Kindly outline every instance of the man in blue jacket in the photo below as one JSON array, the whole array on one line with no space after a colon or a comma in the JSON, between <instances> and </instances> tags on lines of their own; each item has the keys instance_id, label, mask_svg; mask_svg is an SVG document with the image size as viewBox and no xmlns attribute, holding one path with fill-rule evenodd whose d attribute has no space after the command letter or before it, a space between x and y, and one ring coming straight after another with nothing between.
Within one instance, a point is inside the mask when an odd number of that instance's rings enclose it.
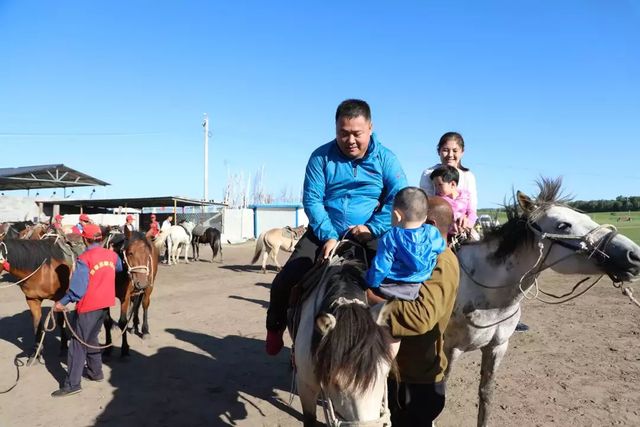
<instances>
[{"instance_id":1,"label":"man in blue jacket","mask_svg":"<svg viewBox=\"0 0 640 427\"><path fill-rule=\"evenodd\" d=\"M368 104L363 100L349 99L339 105L336 112L336 139L321 146L312 153L306 168L303 193L303 205L309 221L309 228L299 241L292 255L272 283L266 324L267 330L266 350L269 355L277 355L282 348L290 290L313 265L317 258L327 258L339 240L347 234L375 251L376 240L390 228L392 204L395 194L407 185L406 177L395 155L380 143L372 132L371 112Z\"/></svg>"}]
</instances>

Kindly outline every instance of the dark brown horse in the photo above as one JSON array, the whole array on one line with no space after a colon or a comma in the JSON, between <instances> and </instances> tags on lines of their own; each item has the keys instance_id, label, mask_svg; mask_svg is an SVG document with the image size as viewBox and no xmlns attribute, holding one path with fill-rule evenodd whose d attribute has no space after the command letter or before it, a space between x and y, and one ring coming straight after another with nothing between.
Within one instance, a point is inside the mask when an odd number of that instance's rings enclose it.
<instances>
[{"instance_id":1,"label":"dark brown horse","mask_svg":"<svg viewBox=\"0 0 640 427\"><path fill-rule=\"evenodd\" d=\"M121 258L123 263L123 271L116 274L116 295L120 302L120 314L118 325L122 333L121 356L127 356L129 352L129 346L127 340L127 329L129 320L133 317L134 333L141 334L143 339L149 338L148 311L158 266L158 252L146 237L144 233L136 232L130 233L125 229L125 240L121 242L114 248ZM114 322L110 315L105 317L106 341L107 345L112 343L111 330ZM138 312L141 304L143 308L143 319L141 333L138 329L139 323ZM111 346L105 350L106 355L111 353Z\"/></svg>"},{"instance_id":2,"label":"dark brown horse","mask_svg":"<svg viewBox=\"0 0 640 427\"><path fill-rule=\"evenodd\" d=\"M199 260L199 244L209 244L211 248L212 252L212 263L219 252L220 256L220 262L222 262L221 233L217 228L211 227L207 227L201 236L196 236L194 232L192 239L192 247L195 261Z\"/></svg>"},{"instance_id":3,"label":"dark brown horse","mask_svg":"<svg viewBox=\"0 0 640 427\"><path fill-rule=\"evenodd\" d=\"M7 271L19 280L15 286L19 286L25 295L27 304L31 312L35 337L34 347L27 364L31 364L43 333L42 316L42 301L46 299L57 301L65 294L68 289L71 269L60 246L50 240L18 240L6 239L0 245L0 272ZM62 315L58 312L58 325L60 325L61 343L61 351L67 350L67 337L63 327Z\"/></svg>"}]
</instances>

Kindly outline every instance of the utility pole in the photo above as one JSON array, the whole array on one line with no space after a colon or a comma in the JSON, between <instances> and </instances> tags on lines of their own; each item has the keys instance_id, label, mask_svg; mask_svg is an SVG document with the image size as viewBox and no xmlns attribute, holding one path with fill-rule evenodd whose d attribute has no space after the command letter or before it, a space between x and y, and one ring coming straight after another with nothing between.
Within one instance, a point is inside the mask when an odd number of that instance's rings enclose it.
<instances>
[{"instance_id":1,"label":"utility pole","mask_svg":"<svg viewBox=\"0 0 640 427\"><path fill-rule=\"evenodd\" d=\"M203 200L208 202L208 148L209 126L209 122L207 114L205 112L204 116L204 120L202 124L204 128L204 196Z\"/></svg>"}]
</instances>

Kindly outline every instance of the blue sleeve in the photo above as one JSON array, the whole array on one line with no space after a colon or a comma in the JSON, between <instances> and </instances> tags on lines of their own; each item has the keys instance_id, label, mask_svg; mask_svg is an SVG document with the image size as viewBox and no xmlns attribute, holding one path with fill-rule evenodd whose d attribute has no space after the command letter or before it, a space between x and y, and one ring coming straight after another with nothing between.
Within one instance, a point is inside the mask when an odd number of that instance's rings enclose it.
<instances>
[{"instance_id":1,"label":"blue sleeve","mask_svg":"<svg viewBox=\"0 0 640 427\"><path fill-rule=\"evenodd\" d=\"M397 192L408 185L405 174L396 156L390 150L385 150L381 152L381 162L383 181L383 193L384 199L380 200L382 205L380 210L376 212L366 224L371 231L374 237L378 237L385 233L391 226L391 216L393 200Z\"/></svg>"},{"instance_id":2,"label":"blue sleeve","mask_svg":"<svg viewBox=\"0 0 640 427\"><path fill-rule=\"evenodd\" d=\"M123 271L123 267L122 262L120 256L116 254L116 258L115 271L117 272L121 272Z\"/></svg>"},{"instance_id":3,"label":"blue sleeve","mask_svg":"<svg viewBox=\"0 0 640 427\"><path fill-rule=\"evenodd\" d=\"M309 225L318 239L323 242L332 239L339 239L338 233L335 229L324 206L324 202L326 182L324 170L324 162L322 156L314 152L309 160L306 169L303 191L303 204L305 213L309 220Z\"/></svg>"},{"instance_id":4,"label":"blue sleeve","mask_svg":"<svg viewBox=\"0 0 640 427\"><path fill-rule=\"evenodd\" d=\"M365 279L368 287L373 288L379 287L383 280L388 276L394 261L395 247L392 237L392 229L379 239L375 257L366 273Z\"/></svg>"},{"instance_id":5,"label":"blue sleeve","mask_svg":"<svg viewBox=\"0 0 640 427\"><path fill-rule=\"evenodd\" d=\"M75 269L71 278L69 288L66 294L59 301L63 306L71 302L78 302L86 293L89 281L89 269L87 264L81 260L77 260Z\"/></svg>"}]
</instances>

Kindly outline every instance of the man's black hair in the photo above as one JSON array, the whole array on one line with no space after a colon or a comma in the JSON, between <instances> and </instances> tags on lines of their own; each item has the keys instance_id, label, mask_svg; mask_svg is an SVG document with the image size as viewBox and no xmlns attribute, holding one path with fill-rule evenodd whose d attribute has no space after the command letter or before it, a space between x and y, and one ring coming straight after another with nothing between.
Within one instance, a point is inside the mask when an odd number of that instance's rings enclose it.
<instances>
[{"instance_id":1,"label":"man's black hair","mask_svg":"<svg viewBox=\"0 0 640 427\"><path fill-rule=\"evenodd\" d=\"M340 118L345 117L351 119L361 116L363 116L367 121L371 121L371 113L369 105L365 101L357 99L348 99L342 102L341 102L336 111L335 119L337 123Z\"/></svg>"}]
</instances>

